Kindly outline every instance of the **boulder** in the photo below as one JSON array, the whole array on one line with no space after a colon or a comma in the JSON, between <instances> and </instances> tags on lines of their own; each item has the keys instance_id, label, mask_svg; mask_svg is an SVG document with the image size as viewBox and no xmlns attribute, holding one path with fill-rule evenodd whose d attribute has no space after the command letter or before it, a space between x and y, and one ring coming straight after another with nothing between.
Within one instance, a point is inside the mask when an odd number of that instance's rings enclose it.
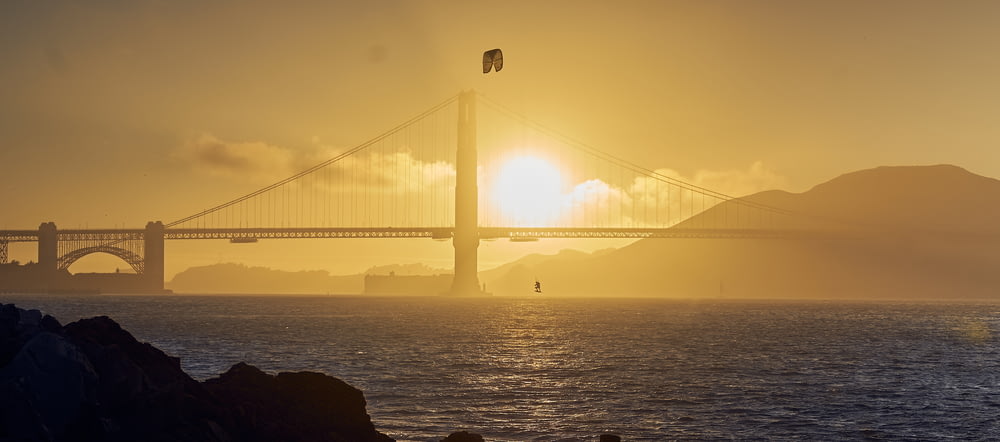
<instances>
[{"instance_id":1,"label":"boulder","mask_svg":"<svg viewBox=\"0 0 1000 442\"><path fill-rule=\"evenodd\" d=\"M0 304L0 367L5 366L17 353L21 345L18 339L18 335L17 330L20 319L20 310L12 304Z\"/></svg>"},{"instance_id":2,"label":"boulder","mask_svg":"<svg viewBox=\"0 0 1000 442\"><path fill-rule=\"evenodd\" d=\"M0 309L0 440L49 440L62 441L105 440L109 441L148 440L228 441L228 413L225 407L206 391L203 386L180 370L179 361L148 344L141 343L111 319L104 317L82 320L62 327L57 320L36 310L18 309L12 305L2 305Z\"/></svg>"},{"instance_id":3,"label":"boulder","mask_svg":"<svg viewBox=\"0 0 1000 442\"><path fill-rule=\"evenodd\" d=\"M366 410L366 402L362 392L340 380L320 373L311 372L283 373L273 376L245 363L238 363L219 377L205 381L206 388L222 401L230 405L237 430L233 437L242 441L269 441L273 440L294 441L393 441L389 437L376 431Z\"/></svg>"},{"instance_id":4,"label":"boulder","mask_svg":"<svg viewBox=\"0 0 1000 442\"><path fill-rule=\"evenodd\" d=\"M484 442L484 438L479 434L466 431L460 431L453 433L441 440L441 442Z\"/></svg>"},{"instance_id":5,"label":"boulder","mask_svg":"<svg viewBox=\"0 0 1000 442\"><path fill-rule=\"evenodd\" d=\"M388 442L394 440L376 430L367 412L363 392L336 378L315 372L280 373L274 376L240 362L218 378L199 383L182 371L179 360L146 343L141 343L112 319L104 316L81 320L63 326L52 316L0 304L0 441L183 441L200 442L275 441Z\"/></svg>"},{"instance_id":6,"label":"boulder","mask_svg":"<svg viewBox=\"0 0 1000 442\"><path fill-rule=\"evenodd\" d=\"M20 321L20 310L13 304L0 304L0 334L13 334Z\"/></svg>"},{"instance_id":7,"label":"boulder","mask_svg":"<svg viewBox=\"0 0 1000 442\"><path fill-rule=\"evenodd\" d=\"M168 355L147 343L141 343L114 321L104 315L67 324L64 328L67 338L78 346L88 358L99 378L97 389L99 408L94 411L92 418L102 421L83 422L79 428L89 428L104 432L104 437L113 440L185 440L212 441L229 439L228 435L218 430L228 423L226 407L210 394L204 387L181 370L179 359Z\"/></svg>"},{"instance_id":8,"label":"boulder","mask_svg":"<svg viewBox=\"0 0 1000 442\"><path fill-rule=\"evenodd\" d=\"M50 441L54 439L32 401L33 392L29 390L27 386L18 379L5 379L0 381L0 440L7 441Z\"/></svg>"},{"instance_id":9,"label":"boulder","mask_svg":"<svg viewBox=\"0 0 1000 442\"><path fill-rule=\"evenodd\" d=\"M73 345L61 336L48 332L41 332L36 334L24 345L7 365L0 369L0 383L6 384L11 391L26 400L44 425L54 436L59 437L64 429L80 415L81 408L96 403L98 376L85 356Z\"/></svg>"}]
</instances>

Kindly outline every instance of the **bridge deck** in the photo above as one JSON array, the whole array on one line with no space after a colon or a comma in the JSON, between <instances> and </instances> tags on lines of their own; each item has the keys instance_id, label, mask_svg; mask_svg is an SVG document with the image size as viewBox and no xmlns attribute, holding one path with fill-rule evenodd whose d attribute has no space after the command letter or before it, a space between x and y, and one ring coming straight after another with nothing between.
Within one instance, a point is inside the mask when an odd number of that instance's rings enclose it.
<instances>
[{"instance_id":1,"label":"bridge deck","mask_svg":"<svg viewBox=\"0 0 1000 442\"><path fill-rule=\"evenodd\" d=\"M658 238L767 238L825 236L819 232L767 229L702 229L680 228L558 228L536 227L479 227L480 239L508 238L517 241L526 241L548 238L621 238L625 239ZM165 229L163 238L171 240L192 239L297 239L322 238L418 238L451 239L454 227L386 227L382 228L271 228ZM58 231L59 241L86 240L101 240L114 241L143 239L144 229L68 229ZM0 241L13 242L33 242L38 240L38 230L1 230Z\"/></svg>"}]
</instances>

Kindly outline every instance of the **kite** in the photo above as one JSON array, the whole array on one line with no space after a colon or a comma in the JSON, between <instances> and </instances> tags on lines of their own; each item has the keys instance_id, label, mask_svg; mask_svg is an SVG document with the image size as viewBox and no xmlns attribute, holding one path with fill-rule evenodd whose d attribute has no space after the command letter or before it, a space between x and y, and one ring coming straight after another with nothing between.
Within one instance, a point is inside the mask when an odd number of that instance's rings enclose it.
<instances>
[{"instance_id":1,"label":"kite","mask_svg":"<svg viewBox=\"0 0 1000 442\"><path fill-rule=\"evenodd\" d=\"M503 67L503 55L501 50L498 48L484 52L483 57L483 74L490 72L491 68L495 68L495 72L499 72Z\"/></svg>"}]
</instances>

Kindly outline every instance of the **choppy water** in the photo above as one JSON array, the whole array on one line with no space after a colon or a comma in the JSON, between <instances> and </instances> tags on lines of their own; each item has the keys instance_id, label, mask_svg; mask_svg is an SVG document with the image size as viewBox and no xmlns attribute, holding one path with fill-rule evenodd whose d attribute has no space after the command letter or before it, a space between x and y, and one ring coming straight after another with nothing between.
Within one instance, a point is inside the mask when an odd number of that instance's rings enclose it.
<instances>
[{"instance_id":1,"label":"choppy water","mask_svg":"<svg viewBox=\"0 0 1000 442\"><path fill-rule=\"evenodd\" d=\"M273 297L165 296L1 296L0 301L49 312L65 323L83 317L109 314L137 337L179 357L186 371L202 380L244 360L268 371L314 370L334 375L364 390L376 428L400 440L437 440L453 431L466 429L484 434L488 440L593 440L606 431L634 440L719 439L897 440L986 439L1000 438L1000 304L855 303L710 301L697 302L653 299Z\"/></svg>"}]
</instances>

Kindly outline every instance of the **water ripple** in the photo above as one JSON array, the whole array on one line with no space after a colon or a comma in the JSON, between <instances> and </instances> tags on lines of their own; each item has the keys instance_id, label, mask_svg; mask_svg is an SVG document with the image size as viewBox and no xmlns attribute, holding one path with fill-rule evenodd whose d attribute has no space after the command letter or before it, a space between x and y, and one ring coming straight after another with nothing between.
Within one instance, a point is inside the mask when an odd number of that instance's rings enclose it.
<instances>
[{"instance_id":1,"label":"water ripple","mask_svg":"<svg viewBox=\"0 0 1000 442\"><path fill-rule=\"evenodd\" d=\"M432 441L460 428L482 433L490 440L591 441L607 431L632 440L719 439L860 439L883 440L990 439L1000 432L996 414L1000 404L1000 349L997 345L1000 309L992 304L746 302L699 302L641 299L492 298L488 299L332 297L8 296L3 301L43 309L65 322L95 315L110 315L136 336L182 358L183 368L197 378L213 377L236 362L246 361L269 371L313 370L335 375L364 390L377 428L400 440Z\"/></svg>"}]
</instances>

